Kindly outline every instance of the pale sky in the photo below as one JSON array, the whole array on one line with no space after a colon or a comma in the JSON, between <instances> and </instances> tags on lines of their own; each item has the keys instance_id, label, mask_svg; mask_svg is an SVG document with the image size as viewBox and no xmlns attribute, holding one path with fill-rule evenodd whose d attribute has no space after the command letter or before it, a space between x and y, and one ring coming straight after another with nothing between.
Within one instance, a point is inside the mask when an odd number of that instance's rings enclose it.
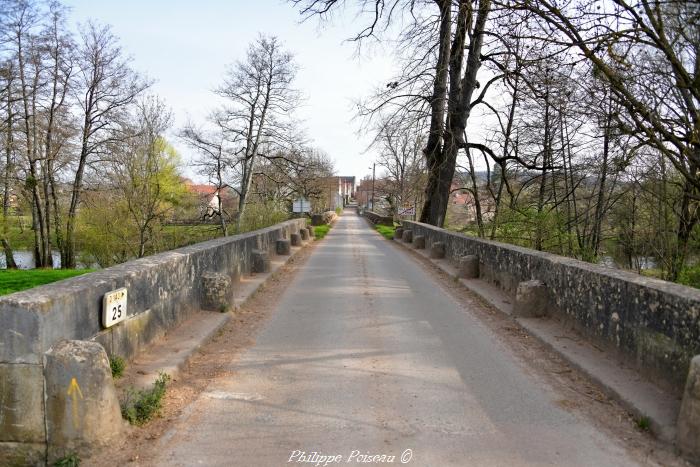
<instances>
[{"instance_id":1,"label":"pale sky","mask_svg":"<svg viewBox=\"0 0 700 467\"><path fill-rule=\"evenodd\" d=\"M350 10L336 16L331 23L320 24L316 18L303 22L291 4L277 0L201 0L197 1L167 0L65 0L65 4L73 9L68 19L73 23L85 22L89 18L111 25L125 52L132 57L134 68L155 81L152 91L165 99L173 111L175 131L189 119L196 123L202 123L207 113L217 105L219 98L210 91L221 82L226 65L244 57L248 45L260 33L278 36L295 56L300 69L296 85L307 97L305 106L298 112L314 145L326 151L334 159L337 175L354 175L359 178L370 173L374 155L371 151L363 154L370 140L369 135L357 135L358 123L353 121L353 101L369 94L374 86L383 86L391 77L392 63L389 52L376 47L368 54L357 57L354 43L344 41L361 27ZM190 154L185 146L173 136L169 139L182 155L185 163Z\"/></svg>"}]
</instances>

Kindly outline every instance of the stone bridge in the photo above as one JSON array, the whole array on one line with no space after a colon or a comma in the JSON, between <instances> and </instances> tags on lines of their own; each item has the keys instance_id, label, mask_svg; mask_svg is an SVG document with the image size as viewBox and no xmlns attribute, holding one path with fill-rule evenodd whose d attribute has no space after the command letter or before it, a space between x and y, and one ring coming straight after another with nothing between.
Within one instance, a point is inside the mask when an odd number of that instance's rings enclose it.
<instances>
[{"instance_id":1,"label":"stone bridge","mask_svg":"<svg viewBox=\"0 0 700 467\"><path fill-rule=\"evenodd\" d=\"M700 459L700 327L700 292L694 289L528 249L474 238L415 222L403 221L393 241L384 240L370 225L391 220L367 211L364 220L347 209L327 238L315 245L290 287L278 294L274 313L253 346L229 364L235 375L215 380L171 428L170 436L155 441L147 465L278 465L286 463L342 462L397 463L405 456L416 465L637 465L645 462L627 447L623 437L605 436L585 413L565 410L559 401L567 400L554 383L528 369L529 362L483 321L489 313L559 358L579 375L653 431L653 441L694 461ZM126 430L107 357L122 356L148 385L159 371L177 374L192 353L234 317L235 310L313 238L303 218L250 233L209 241L0 298L0 465L45 465L75 451L90 460L108 444L123 441ZM121 296L125 301L124 317L107 313ZM462 289L476 300L459 298Z\"/></svg>"}]
</instances>

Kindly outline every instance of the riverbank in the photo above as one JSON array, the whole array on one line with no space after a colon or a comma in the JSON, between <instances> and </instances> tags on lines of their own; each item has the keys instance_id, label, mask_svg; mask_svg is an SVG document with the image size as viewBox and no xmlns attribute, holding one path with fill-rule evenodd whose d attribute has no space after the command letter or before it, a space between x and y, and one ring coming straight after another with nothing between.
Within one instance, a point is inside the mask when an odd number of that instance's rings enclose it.
<instances>
[{"instance_id":1,"label":"riverbank","mask_svg":"<svg viewBox=\"0 0 700 467\"><path fill-rule=\"evenodd\" d=\"M93 269L70 269L66 270L58 269L32 269L30 270L0 270L0 295L4 295L23 290L29 289L37 286L54 282L94 271Z\"/></svg>"}]
</instances>

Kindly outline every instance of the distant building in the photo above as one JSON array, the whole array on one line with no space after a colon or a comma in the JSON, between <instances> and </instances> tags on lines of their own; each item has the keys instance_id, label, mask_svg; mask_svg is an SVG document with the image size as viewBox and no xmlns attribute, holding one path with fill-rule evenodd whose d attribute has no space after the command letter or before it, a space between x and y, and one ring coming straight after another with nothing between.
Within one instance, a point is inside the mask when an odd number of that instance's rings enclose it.
<instances>
[{"instance_id":1,"label":"distant building","mask_svg":"<svg viewBox=\"0 0 700 467\"><path fill-rule=\"evenodd\" d=\"M454 218L458 218L463 222L475 222L477 217L476 214L476 204L472 193L461 185L456 180L451 184L450 202L451 207L450 212ZM483 220L488 221L492 220L495 208L495 204L490 194L484 187L479 190L479 195Z\"/></svg>"},{"instance_id":2,"label":"distant building","mask_svg":"<svg viewBox=\"0 0 700 467\"><path fill-rule=\"evenodd\" d=\"M197 184L186 178L184 182L187 192L195 197L199 215L200 218L213 216L221 213L222 206L225 208L233 205L236 197L232 190L226 187L219 190L215 185L203 184Z\"/></svg>"},{"instance_id":3,"label":"distant building","mask_svg":"<svg viewBox=\"0 0 700 467\"><path fill-rule=\"evenodd\" d=\"M325 177L321 182L324 194L324 201L327 209L332 210L338 207L342 208L350 202L350 200L355 198L355 176L332 176L330 177Z\"/></svg>"},{"instance_id":4,"label":"distant building","mask_svg":"<svg viewBox=\"0 0 700 467\"><path fill-rule=\"evenodd\" d=\"M372 201L372 194L374 190L374 198L375 210L388 209L388 203L387 198L392 192L391 188L392 184L392 181L386 178L377 178L373 181L371 177L368 177L361 180L359 185L356 190L356 198L359 205L364 207L369 208Z\"/></svg>"},{"instance_id":5,"label":"distant building","mask_svg":"<svg viewBox=\"0 0 700 467\"><path fill-rule=\"evenodd\" d=\"M345 204L349 204L350 200L355 198L356 177L352 176L339 176L340 182L340 188Z\"/></svg>"}]
</instances>

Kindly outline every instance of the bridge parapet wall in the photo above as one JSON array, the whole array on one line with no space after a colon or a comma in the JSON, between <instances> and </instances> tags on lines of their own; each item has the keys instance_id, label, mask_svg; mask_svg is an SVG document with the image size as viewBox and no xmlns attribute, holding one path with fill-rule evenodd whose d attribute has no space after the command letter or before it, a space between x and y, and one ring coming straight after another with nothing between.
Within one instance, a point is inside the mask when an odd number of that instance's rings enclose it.
<instances>
[{"instance_id":1,"label":"bridge parapet wall","mask_svg":"<svg viewBox=\"0 0 700 467\"><path fill-rule=\"evenodd\" d=\"M507 293L514 297L520 283L537 280L542 282L546 291L548 314L564 321L592 340L616 351L628 364L632 364L643 373L659 381L680 395L686 380L691 359L700 352L700 290L572 259L516 246L471 237L417 222L403 221L404 228L413 230L413 235L425 236L427 249L435 242L443 242L445 249L445 257L456 264L467 254L479 257L479 277L497 285Z\"/></svg>"},{"instance_id":2,"label":"bridge parapet wall","mask_svg":"<svg viewBox=\"0 0 700 467\"><path fill-rule=\"evenodd\" d=\"M393 216L387 216L376 213L372 211L365 210L363 214L368 220L374 224L393 225Z\"/></svg>"},{"instance_id":3,"label":"bridge parapet wall","mask_svg":"<svg viewBox=\"0 0 700 467\"><path fill-rule=\"evenodd\" d=\"M219 273L230 277L234 285L240 276L251 272L252 250L275 254L277 240L287 238L305 228L306 219L294 219L267 228L239 235L220 238L151 256L59 282L0 297L0 465L44 463L47 441L51 436L45 427L52 425L45 420L45 392L46 354L57 344L66 340L93 341L100 343L108 353L130 359L144 346L165 333L202 306L204 273ZM122 287L127 287L127 319L104 330L101 321L102 299L105 293Z\"/></svg>"}]
</instances>

